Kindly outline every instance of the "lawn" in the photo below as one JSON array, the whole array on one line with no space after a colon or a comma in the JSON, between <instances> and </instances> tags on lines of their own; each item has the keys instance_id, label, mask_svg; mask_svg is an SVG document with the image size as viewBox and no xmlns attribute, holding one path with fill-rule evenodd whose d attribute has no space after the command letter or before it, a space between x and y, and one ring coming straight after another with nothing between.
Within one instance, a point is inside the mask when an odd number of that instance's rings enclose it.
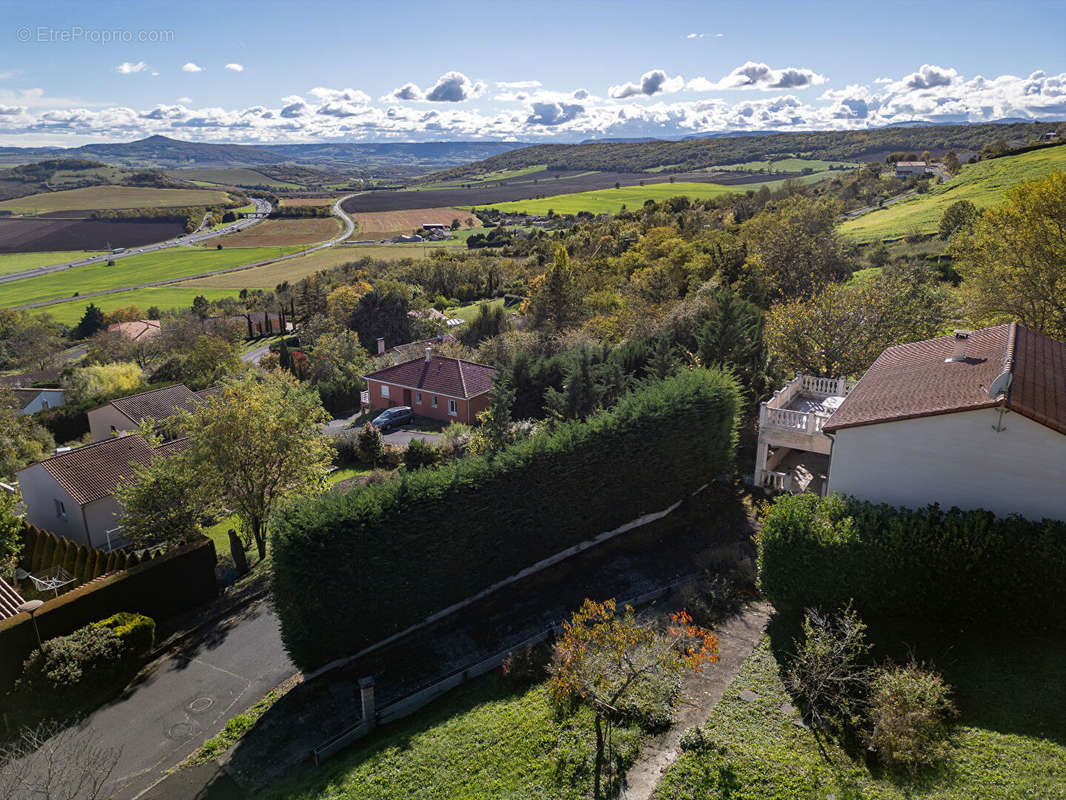
<instances>
[{"instance_id":1,"label":"lawn","mask_svg":"<svg viewBox=\"0 0 1066 800\"><path fill-rule=\"evenodd\" d=\"M1004 191L1014 185L1057 171L1066 170L1066 145L1042 149L1018 155L985 160L972 165L965 165L959 175L944 183L932 188L930 192L868 213L843 223L840 229L842 233L859 242L896 238L914 233L929 234L935 233L944 210L952 203L961 200L968 200L980 207L987 207L1002 202Z\"/></svg>"},{"instance_id":2,"label":"lawn","mask_svg":"<svg viewBox=\"0 0 1066 800\"><path fill-rule=\"evenodd\" d=\"M446 309L444 313L451 317L457 317L469 322L477 315L479 306L484 302L488 302L489 306L493 308L503 306L504 298L498 298L488 301L482 300L463 306Z\"/></svg>"},{"instance_id":3,"label":"lawn","mask_svg":"<svg viewBox=\"0 0 1066 800\"><path fill-rule=\"evenodd\" d=\"M544 684L514 688L495 671L453 691L413 716L378 731L323 766L255 796L291 800L421 800L441 798L549 800L583 800L591 795L591 767L594 745L590 715L585 709L573 716L557 715L548 701ZM618 726L614 735L615 750L632 758L640 738L635 730Z\"/></svg>"},{"instance_id":4,"label":"lawn","mask_svg":"<svg viewBox=\"0 0 1066 800\"><path fill-rule=\"evenodd\" d=\"M104 185L31 195L0 202L0 210L7 210L15 214L40 214L59 211L188 206L221 204L230 202L230 196L226 192L203 189L169 189L108 185Z\"/></svg>"},{"instance_id":5,"label":"lawn","mask_svg":"<svg viewBox=\"0 0 1066 800\"><path fill-rule=\"evenodd\" d=\"M824 757L811 731L794 725L795 716L782 712L782 705L791 701L782 684L778 662L767 638L750 656L715 709L705 730L715 746L702 752L685 752L663 778L654 800L690 800L728 797L734 800L784 800L794 798L868 798L872 800L985 800L1023 798L1066 798L1066 690L1060 678L1066 666L1066 649L1061 641L1028 640L1018 637L978 637L944 650L937 663L955 689L961 716L953 734L949 758L940 768L912 776L890 773L851 756L830 740ZM750 702L739 695L750 688L757 697Z\"/></svg>"},{"instance_id":6,"label":"lawn","mask_svg":"<svg viewBox=\"0 0 1066 800\"><path fill-rule=\"evenodd\" d=\"M46 313L60 322L72 325L77 324L83 315L87 304L93 303L106 313L119 308L135 306L145 312L152 306L156 306L165 311L173 309L189 310L196 295L202 295L209 300L217 300L227 297L236 297L237 291L232 289L188 288L178 285L169 285L121 292L92 298L78 298L33 310L33 313Z\"/></svg>"},{"instance_id":7,"label":"lawn","mask_svg":"<svg viewBox=\"0 0 1066 800\"><path fill-rule=\"evenodd\" d=\"M57 251L0 253L0 275L23 271L37 267L69 262L92 256L99 255L101 251L92 251L76 250L74 251Z\"/></svg>"},{"instance_id":8,"label":"lawn","mask_svg":"<svg viewBox=\"0 0 1066 800\"><path fill-rule=\"evenodd\" d=\"M780 186L783 181L769 181L761 183L729 186L709 183L684 182L651 184L644 186L629 186L551 196L545 198L507 202L483 206L495 208L505 213L516 213L545 214L550 210L560 214L575 214L582 211L615 214L624 206L629 209L639 209L647 199L662 201L675 196L684 195L693 199L714 197L726 194L743 193L749 190L757 190L764 186L774 189ZM804 181L824 178L826 174L816 173L811 176L805 176Z\"/></svg>"},{"instance_id":9,"label":"lawn","mask_svg":"<svg viewBox=\"0 0 1066 800\"><path fill-rule=\"evenodd\" d=\"M269 219L234 233L226 234L221 240L225 247L261 247L291 245L309 245L329 240L341 233L341 226L339 218L331 217L279 219ZM207 240L202 246L206 248L214 248L219 240Z\"/></svg>"},{"instance_id":10,"label":"lawn","mask_svg":"<svg viewBox=\"0 0 1066 800\"><path fill-rule=\"evenodd\" d=\"M71 297L75 291L82 293L125 287L234 267L275 257L300 250L300 246L285 247L231 248L220 250L179 247L117 259L112 267L105 262L72 268L64 271L26 278L0 285L0 307L7 307L47 300Z\"/></svg>"}]
</instances>

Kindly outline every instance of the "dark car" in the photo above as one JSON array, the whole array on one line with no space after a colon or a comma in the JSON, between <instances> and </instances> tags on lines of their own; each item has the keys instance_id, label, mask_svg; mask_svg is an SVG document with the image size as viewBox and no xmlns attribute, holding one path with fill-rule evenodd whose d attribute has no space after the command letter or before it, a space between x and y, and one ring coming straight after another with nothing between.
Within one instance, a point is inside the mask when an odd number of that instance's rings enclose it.
<instances>
[{"instance_id":1,"label":"dark car","mask_svg":"<svg viewBox=\"0 0 1066 800\"><path fill-rule=\"evenodd\" d=\"M389 408L373 420L372 424L377 427L383 432L387 431L392 428L411 421L413 418L412 408L405 406Z\"/></svg>"}]
</instances>

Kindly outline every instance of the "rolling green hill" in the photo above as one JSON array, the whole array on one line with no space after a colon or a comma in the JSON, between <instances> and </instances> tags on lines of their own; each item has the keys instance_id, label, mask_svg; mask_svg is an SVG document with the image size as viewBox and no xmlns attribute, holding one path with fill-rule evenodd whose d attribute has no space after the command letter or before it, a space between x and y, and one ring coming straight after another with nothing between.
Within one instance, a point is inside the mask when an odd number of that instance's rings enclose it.
<instances>
[{"instance_id":1,"label":"rolling green hill","mask_svg":"<svg viewBox=\"0 0 1066 800\"><path fill-rule=\"evenodd\" d=\"M951 180L932 188L930 192L868 213L842 224L840 232L860 243L883 239L899 238L914 233L930 234L935 233L945 208L958 200L967 200L982 208L1002 202L1004 191L1013 186L1055 171L1066 171L1066 144L1012 156L1006 156L964 166L961 172Z\"/></svg>"}]
</instances>

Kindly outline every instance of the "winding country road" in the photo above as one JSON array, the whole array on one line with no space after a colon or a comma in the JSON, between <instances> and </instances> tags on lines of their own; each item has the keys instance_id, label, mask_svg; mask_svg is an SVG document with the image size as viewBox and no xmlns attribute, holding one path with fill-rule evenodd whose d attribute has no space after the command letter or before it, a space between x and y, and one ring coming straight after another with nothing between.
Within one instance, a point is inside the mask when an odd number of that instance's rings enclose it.
<instances>
[{"instance_id":1,"label":"winding country road","mask_svg":"<svg viewBox=\"0 0 1066 800\"><path fill-rule=\"evenodd\" d=\"M325 242L320 243L298 252L232 267L128 286L78 294L78 299L86 299L140 289L169 285L220 274L236 272L304 256L314 252L334 246L348 238L355 231L355 222L341 209L341 204L350 197L354 197L362 192L341 197L335 203L332 210L333 214L341 219L344 229L341 234ZM17 309L31 309L45 307L70 301L72 297L62 297L16 306ZM56 265L65 270L71 266L81 266L91 261L87 260L66 265ZM170 247L174 244L162 243L154 249L163 249L163 245ZM32 269L30 275L43 274ZM17 274L26 277L26 272ZM143 252L148 252L148 248L143 248ZM4 282L4 278L0 277L0 283ZM188 243L187 239L179 244ZM94 259L99 260L107 256Z\"/></svg>"}]
</instances>

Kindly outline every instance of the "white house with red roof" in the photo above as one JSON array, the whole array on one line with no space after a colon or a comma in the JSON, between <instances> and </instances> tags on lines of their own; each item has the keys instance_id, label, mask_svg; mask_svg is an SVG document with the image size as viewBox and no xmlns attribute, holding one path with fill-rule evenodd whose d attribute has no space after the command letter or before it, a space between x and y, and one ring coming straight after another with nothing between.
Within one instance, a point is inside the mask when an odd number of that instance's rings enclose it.
<instances>
[{"instance_id":1,"label":"white house with red roof","mask_svg":"<svg viewBox=\"0 0 1066 800\"><path fill-rule=\"evenodd\" d=\"M1020 325L1014 323L887 348L822 426L822 433L832 441L827 490L874 502L914 508L936 503L944 508L987 509L1001 516L1016 514L1032 519L1066 519L1066 344Z\"/></svg>"},{"instance_id":2,"label":"white house with red roof","mask_svg":"<svg viewBox=\"0 0 1066 800\"><path fill-rule=\"evenodd\" d=\"M473 423L479 413L488 407L492 388L493 367L456 358L433 355L431 347L426 347L424 356L376 371L366 375L368 402L371 408L382 409L398 406L410 406L415 414L447 421Z\"/></svg>"}]
</instances>

